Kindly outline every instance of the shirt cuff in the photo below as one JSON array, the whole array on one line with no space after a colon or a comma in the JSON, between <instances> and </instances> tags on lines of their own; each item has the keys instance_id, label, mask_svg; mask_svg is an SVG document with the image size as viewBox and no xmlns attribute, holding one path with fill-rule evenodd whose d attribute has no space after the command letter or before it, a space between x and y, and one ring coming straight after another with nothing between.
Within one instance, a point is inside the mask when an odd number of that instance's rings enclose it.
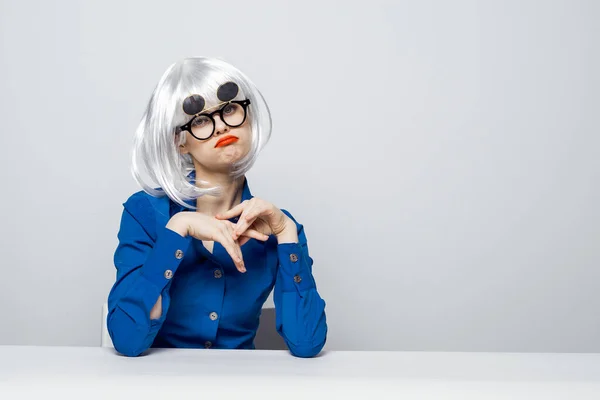
<instances>
[{"instance_id":1,"label":"shirt cuff","mask_svg":"<svg viewBox=\"0 0 600 400\"><path fill-rule=\"evenodd\" d=\"M146 279L157 287L161 291L170 281L175 273L191 243L191 236L183 237L177 233L165 227L159 232L153 249L143 267L141 273Z\"/></svg>"},{"instance_id":2,"label":"shirt cuff","mask_svg":"<svg viewBox=\"0 0 600 400\"><path fill-rule=\"evenodd\" d=\"M315 288L315 282L309 267L308 260L301 247L298 243L284 243L278 245L279 269L281 287L284 292L289 292L296 291L300 292Z\"/></svg>"}]
</instances>

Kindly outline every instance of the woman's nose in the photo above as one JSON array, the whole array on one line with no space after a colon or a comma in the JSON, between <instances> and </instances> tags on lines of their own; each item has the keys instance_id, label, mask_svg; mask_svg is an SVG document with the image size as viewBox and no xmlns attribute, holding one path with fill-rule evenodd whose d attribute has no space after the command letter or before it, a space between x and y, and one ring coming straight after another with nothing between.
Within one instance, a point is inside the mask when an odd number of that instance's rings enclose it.
<instances>
[{"instance_id":1,"label":"woman's nose","mask_svg":"<svg viewBox=\"0 0 600 400\"><path fill-rule=\"evenodd\" d=\"M219 115L215 115L214 117L215 125L215 135L221 134L228 131L229 127L222 121Z\"/></svg>"}]
</instances>

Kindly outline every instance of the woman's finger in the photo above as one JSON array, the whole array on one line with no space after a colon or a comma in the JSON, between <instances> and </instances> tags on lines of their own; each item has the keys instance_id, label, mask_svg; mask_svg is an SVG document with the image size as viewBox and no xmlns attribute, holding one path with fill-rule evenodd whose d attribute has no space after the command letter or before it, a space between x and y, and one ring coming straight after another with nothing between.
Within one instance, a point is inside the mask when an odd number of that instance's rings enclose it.
<instances>
[{"instance_id":1,"label":"woman's finger","mask_svg":"<svg viewBox=\"0 0 600 400\"><path fill-rule=\"evenodd\" d=\"M244 209L238 221L234 226L233 229L233 234L234 232L233 238L237 240L242 234L242 233L246 231L252 223L254 221L250 221L245 218L245 217L253 208L252 204L250 206Z\"/></svg>"},{"instance_id":2,"label":"woman's finger","mask_svg":"<svg viewBox=\"0 0 600 400\"><path fill-rule=\"evenodd\" d=\"M254 219L259 217L260 216L264 215L268 215L270 210L273 208L272 204L262 201L257 201L255 206L250 210L249 209L247 214L245 218L250 219Z\"/></svg>"},{"instance_id":3,"label":"woman's finger","mask_svg":"<svg viewBox=\"0 0 600 400\"><path fill-rule=\"evenodd\" d=\"M220 213L215 216L218 219L222 220L226 220L232 218L241 214L247 206L249 202L245 201L244 201L231 209L223 213Z\"/></svg>"},{"instance_id":4,"label":"woman's finger","mask_svg":"<svg viewBox=\"0 0 600 400\"><path fill-rule=\"evenodd\" d=\"M265 241L269 239L268 235L262 233L254 229L248 229L242 233L242 235L239 240L241 245L241 243L242 239L247 238L253 238L261 241Z\"/></svg>"},{"instance_id":5,"label":"woman's finger","mask_svg":"<svg viewBox=\"0 0 600 400\"><path fill-rule=\"evenodd\" d=\"M251 209L244 215L243 216L247 221L250 225L256 221L259 217L263 216L267 216L267 220L268 219L268 215L270 211L270 209L268 205L264 204L261 204ZM238 224L240 223L238 220ZM240 219L242 218L241 216Z\"/></svg>"},{"instance_id":6,"label":"woman's finger","mask_svg":"<svg viewBox=\"0 0 600 400\"><path fill-rule=\"evenodd\" d=\"M243 257L241 249L238 240L233 238L233 225L230 221L226 221L224 229L225 232L228 236L232 243L231 244L234 248L239 258L243 261Z\"/></svg>"},{"instance_id":7,"label":"woman's finger","mask_svg":"<svg viewBox=\"0 0 600 400\"><path fill-rule=\"evenodd\" d=\"M240 246L241 247L250 240L250 238L246 236L242 236L238 241L238 242Z\"/></svg>"},{"instance_id":8,"label":"woman's finger","mask_svg":"<svg viewBox=\"0 0 600 400\"><path fill-rule=\"evenodd\" d=\"M264 212L264 210L256 208L255 208L250 211L244 216L244 219L248 221L256 219L259 216Z\"/></svg>"},{"instance_id":9,"label":"woman's finger","mask_svg":"<svg viewBox=\"0 0 600 400\"><path fill-rule=\"evenodd\" d=\"M219 242L221 243L228 253L234 262L237 268L241 273L246 272L245 266L243 260L241 256L241 250L238 244L230 237L232 236L225 233L221 233Z\"/></svg>"}]
</instances>

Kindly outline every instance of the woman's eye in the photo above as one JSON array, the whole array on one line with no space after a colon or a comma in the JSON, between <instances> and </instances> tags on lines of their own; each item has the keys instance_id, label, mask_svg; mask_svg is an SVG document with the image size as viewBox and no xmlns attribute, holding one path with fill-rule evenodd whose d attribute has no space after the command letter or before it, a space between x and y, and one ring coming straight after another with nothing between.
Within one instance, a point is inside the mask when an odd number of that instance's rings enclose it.
<instances>
[{"instance_id":1,"label":"woman's eye","mask_svg":"<svg viewBox=\"0 0 600 400\"><path fill-rule=\"evenodd\" d=\"M197 118L193 121L192 125L195 127L199 127L203 126L207 124L207 119L205 118Z\"/></svg>"},{"instance_id":2,"label":"woman's eye","mask_svg":"<svg viewBox=\"0 0 600 400\"><path fill-rule=\"evenodd\" d=\"M226 114L230 114L233 113L235 109L234 108L232 105L228 105L224 108L223 112Z\"/></svg>"}]
</instances>

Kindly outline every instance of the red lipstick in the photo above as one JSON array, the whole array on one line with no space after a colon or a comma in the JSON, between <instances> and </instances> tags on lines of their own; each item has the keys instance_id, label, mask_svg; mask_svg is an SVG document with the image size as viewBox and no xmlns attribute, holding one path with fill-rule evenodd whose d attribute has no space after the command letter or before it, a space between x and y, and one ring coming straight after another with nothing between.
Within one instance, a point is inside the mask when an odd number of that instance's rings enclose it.
<instances>
[{"instance_id":1,"label":"red lipstick","mask_svg":"<svg viewBox=\"0 0 600 400\"><path fill-rule=\"evenodd\" d=\"M240 139L239 138L235 136L231 135L227 135L219 139L215 145L215 148L219 147L223 147L236 142Z\"/></svg>"}]
</instances>

